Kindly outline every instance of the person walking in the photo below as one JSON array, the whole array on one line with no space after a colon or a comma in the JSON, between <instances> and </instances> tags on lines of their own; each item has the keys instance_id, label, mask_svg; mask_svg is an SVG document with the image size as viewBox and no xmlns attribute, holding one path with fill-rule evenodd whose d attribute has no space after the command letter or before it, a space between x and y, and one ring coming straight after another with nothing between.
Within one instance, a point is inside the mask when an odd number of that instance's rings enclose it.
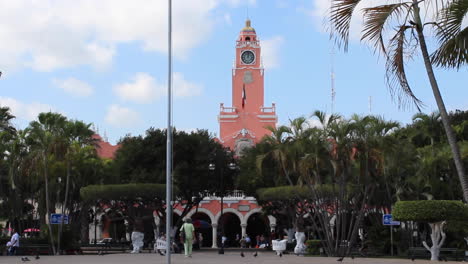
<instances>
[{"instance_id":1,"label":"person walking","mask_svg":"<svg viewBox=\"0 0 468 264\"><path fill-rule=\"evenodd\" d=\"M245 236L246 247L249 248L250 248L251 244L251 239L248 234Z\"/></svg>"},{"instance_id":2,"label":"person walking","mask_svg":"<svg viewBox=\"0 0 468 264\"><path fill-rule=\"evenodd\" d=\"M185 257L192 257L192 246L194 241L196 241L195 230L195 229L192 223L192 219L190 218L186 218L184 223L180 229L181 235L183 237L184 245Z\"/></svg>"},{"instance_id":3,"label":"person walking","mask_svg":"<svg viewBox=\"0 0 468 264\"><path fill-rule=\"evenodd\" d=\"M18 233L14 228L12 231L13 234L9 243L8 254L10 256L12 256L16 254L16 250L19 246L19 238L20 238Z\"/></svg>"},{"instance_id":4,"label":"person walking","mask_svg":"<svg viewBox=\"0 0 468 264\"><path fill-rule=\"evenodd\" d=\"M198 234L198 243L200 248L200 250L203 244L203 236L201 232L199 233Z\"/></svg>"}]
</instances>

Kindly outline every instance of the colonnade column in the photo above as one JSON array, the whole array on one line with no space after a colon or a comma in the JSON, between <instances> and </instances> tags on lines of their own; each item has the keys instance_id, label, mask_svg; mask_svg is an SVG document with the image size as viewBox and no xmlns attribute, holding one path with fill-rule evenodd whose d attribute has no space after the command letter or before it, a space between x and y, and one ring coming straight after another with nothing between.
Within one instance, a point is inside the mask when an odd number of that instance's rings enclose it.
<instances>
[{"instance_id":1,"label":"colonnade column","mask_svg":"<svg viewBox=\"0 0 468 264\"><path fill-rule=\"evenodd\" d=\"M212 248L217 248L217 229L218 225L217 223L213 223L211 224L212 228Z\"/></svg>"},{"instance_id":2,"label":"colonnade column","mask_svg":"<svg viewBox=\"0 0 468 264\"><path fill-rule=\"evenodd\" d=\"M274 232L276 228L276 224L270 224L270 232Z\"/></svg>"},{"instance_id":3,"label":"colonnade column","mask_svg":"<svg viewBox=\"0 0 468 264\"><path fill-rule=\"evenodd\" d=\"M243 237L247 234L246 233L247 224L241 224L241 231L242 229L241 233L242 233L241 237Z\"/></svg>"}]
</instances>

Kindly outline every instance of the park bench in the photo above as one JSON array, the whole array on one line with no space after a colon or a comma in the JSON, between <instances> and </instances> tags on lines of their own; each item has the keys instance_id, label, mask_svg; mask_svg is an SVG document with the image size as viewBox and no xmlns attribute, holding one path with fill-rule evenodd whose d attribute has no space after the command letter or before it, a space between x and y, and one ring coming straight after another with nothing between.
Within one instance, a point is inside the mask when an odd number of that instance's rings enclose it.
<instances>
[{"instance_id":1,"label":"park bench","mask_svg":"<svg viewBox=\"0 0 468 264\"><path fill-rule=\"evenodd\" d=\"M441 248L440 251L440 257L446 258L449 259L453 259L457 261L459 260L463 260L464 258L465 251L457 248ZM410 247L408 251L408 256L410 259L423 258L430 258L431 256L430 252L425 248L423 247Z\"/></svg>"},{"instance_id":2,"label":"park bench","mask_svg":"<svg viewBox=\"0 0 468 264\"><path fill-rule=\"evenodd\" d=\"M47 244L23 244L18 247L16 251L16 255L50 255L52 251L51 250L50 246Z\"/></svg>"},{"instance_id":3,"label":"park bench","mask_svg":"<svg viewBox=\"0 0 468 264\"><path fill-rule=\"evenodd\" d=\"M128 244L122 243L109 243L105 244L86 244L81 246L80 249L80 253L83 254L97 254L101 255L104 254L108 254L112 252L121 252L125 253L129 248Z\"/></svg>"}]
</instances>

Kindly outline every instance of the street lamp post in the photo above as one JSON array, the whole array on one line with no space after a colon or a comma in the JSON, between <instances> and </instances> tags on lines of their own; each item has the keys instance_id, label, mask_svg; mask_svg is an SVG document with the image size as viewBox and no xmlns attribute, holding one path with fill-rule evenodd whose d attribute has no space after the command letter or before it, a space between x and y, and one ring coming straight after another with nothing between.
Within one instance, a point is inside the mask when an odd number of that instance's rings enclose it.
<instances>
[{"instance_id":1,"label":"street lamp post","mask_svg":"<svg viewBox=\"0 0 468 264\"><path fill-rule=\"evenodd\" d=\"M224 245L223 241L224 231L224 226L222 216L223 218L224 197L224 174L223 176L224 166L219 162L219 158L218 156L216 160L217 162L219 167L220 173L220 191L221 189L220 198L220 218L221 240L221 246L218 251L218 254L224 254ZM228 164L228 168L232 170L236 169L236 164L235 164L231 162L231 163ZM210 163L212 164L209 164L209 170L213 171L216 169L216 165L214 163Z\"/></svg>"}]
</instances>

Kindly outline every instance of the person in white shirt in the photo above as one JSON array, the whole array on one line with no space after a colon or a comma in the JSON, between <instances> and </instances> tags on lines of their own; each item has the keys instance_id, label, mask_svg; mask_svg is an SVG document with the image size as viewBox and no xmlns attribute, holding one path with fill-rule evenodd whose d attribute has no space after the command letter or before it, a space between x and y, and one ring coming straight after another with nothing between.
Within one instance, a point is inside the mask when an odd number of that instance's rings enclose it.
<instances>
[{"instance_id":1,"label":"person in white shirt","mask_svg":"<svg viewBox=\"0 0 468 264\"><path fill-rule=\"evenodd\" d=\"M19 239L20 237L17 231L13 229L13 231L12 229L13 234L9 243L10 243L10 246L8 250L8 255L11 256L15 255L16 254L16 250L20 245Z\"/></svg>"}]
</instances>

